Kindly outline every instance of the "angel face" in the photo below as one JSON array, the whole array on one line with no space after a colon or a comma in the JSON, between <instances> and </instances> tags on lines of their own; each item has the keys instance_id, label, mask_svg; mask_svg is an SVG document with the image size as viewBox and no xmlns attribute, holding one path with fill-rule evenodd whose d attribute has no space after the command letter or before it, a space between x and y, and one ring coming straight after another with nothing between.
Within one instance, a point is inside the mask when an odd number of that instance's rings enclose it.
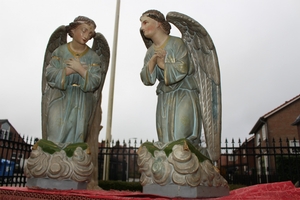
<instances>
[{"instance_id":1,"label":"angel face","mask_svg":"<svg viewBox=\"0 0 300 200\"><path fill-rule=\"evenodd\" d=\"M145 37L151 39L154 35L155 34L157 29L159 26L159 22L158 22L155 20L151 18L146 16L147 15L143 15L140 19L141 23L141 27L140 29L142 30Z\"/></svg>"},{"instance_id":2,"label":"angel face","mask_svg":"<svg viewBox=\"0 0 300 200\"><path fill-rule=\"evenodd\" d=\"M76 27L76 28L72 30L73 36L73 40L78 43L84 45L82 44L86 44L92 37L94 35L95 29L94 25L90 24L81 24Z\"/></svg>"}]
</instances>

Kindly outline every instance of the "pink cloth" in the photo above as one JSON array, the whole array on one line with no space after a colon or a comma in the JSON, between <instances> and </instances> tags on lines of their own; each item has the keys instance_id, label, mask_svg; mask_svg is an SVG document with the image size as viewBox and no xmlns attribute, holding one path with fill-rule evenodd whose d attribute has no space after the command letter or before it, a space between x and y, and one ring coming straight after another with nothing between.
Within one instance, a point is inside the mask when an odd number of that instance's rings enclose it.
<instances>
[{"instance_id":1,"label":"pink cloth","mask_svg":"<svg viewBox=\"0 0 300 200\"><path fill-rule=\"evenodd\" d=\"M229 196L215 198L215 200L232 200L230 199L239 200L271 200L295 200L300 199L300 188L295 188L295 187L292 182L288 181L286 182L280 182L264 184L259 184L242 188L231 191Z\"/></svg>"},{"instance_id":2,"label":"pink cloth","mask_svg":"<svg viewBox=\"0 0 300 200\"><path fill-rule=\"evenodd\" d=\"M149 195L138 192L109 190L111 191L101 190L47 190L29 189L25 187L0 187L0 200L13 200L17 199L24 200L52 199L68 200L70 199L74 200L78 199L82 200L97 199L143 199L143 200L152 199L161 200L170 199L170 198L153 195ZM291 181L281 182L265 184L260 184L252 186L242 188L231 191L229 196L227 196L216 198L210 198L213 200L253 200L295 200L300 199L300 188L295 188ZM182 199L180 198L173 198L176 199Z\"/></svg>"}]
</instances>

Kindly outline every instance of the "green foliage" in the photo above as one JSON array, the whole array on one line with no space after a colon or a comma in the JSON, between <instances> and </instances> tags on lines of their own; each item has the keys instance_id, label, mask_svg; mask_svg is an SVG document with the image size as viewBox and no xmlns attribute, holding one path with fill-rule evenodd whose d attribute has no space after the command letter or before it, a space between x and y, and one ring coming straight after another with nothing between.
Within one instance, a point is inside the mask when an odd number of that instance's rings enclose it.
<instances>
[{"instance_id":1,"label":"green foliage","mask_svg":"<svg viewBox=\"0 0 300 200\"><path fill-rule=\"evenodd\" d=\"M83 151L84 150L88 148L88 145L85 143L73 143L75 144L70 144L66 147L63 149L66 153L66 154L68 157L72 157L74 153L74 151L75 151L77 147L81 147Z\"/></svg>"},{"instance_id":2,"label":"green foliage","mask_svg":"<svg viewBox=\"0 0 300 200\"><path fill-rule=\"evenodd\" d=\"M39 140L36 144L36 145L41 147L43 151L48 153L51 154L56 153L54 152L58 152L62 149L60 148L56 145L56 144L51 141L45 140L46 139L43 139Z\"/></svg>"},{"instance_id":3,"label":"green foliage","mask_svg":"<svg viewBox=\"0 0 300 200\"><path fill-rule=\"evenodd\" d=\"M187 139L184 138L170 143L162 149L166 154L167 156L167 158L172 151L172 148L176 145L182 145L186 146L187 145L191 152L193 152L197 157L200 163L206 160L209 160L209 158L208 158L199 152ZM144 145L147 149L152 155L154 158L154 151L159 149L150 142L146 142L142 144L143 147Z\"/></svg>"},{"instance_id":4,"label":"green foliage","mask_svg":"<svg viewBox=\"0 0 300 200\"><path fill-rule=\"evenodd\" d=\"M77 147L81 147L84 150L88 148L88 145L85 143L78 143L70 144L63 149L51 141L43 139L40 139L36 144L36 145L41 147L43 151L48 153L51 154L55 153L56 152L61 152L59 151L63 150L65 151L67 156L70 157L72 157Z\"/></svg>"}]
</instances>

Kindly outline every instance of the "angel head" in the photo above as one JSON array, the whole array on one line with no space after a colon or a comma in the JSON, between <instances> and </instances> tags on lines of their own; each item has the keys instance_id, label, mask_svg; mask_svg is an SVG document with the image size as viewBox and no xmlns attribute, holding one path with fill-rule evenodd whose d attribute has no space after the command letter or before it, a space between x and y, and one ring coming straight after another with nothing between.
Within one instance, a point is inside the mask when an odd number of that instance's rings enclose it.
<instances>
[{"instance_id":1,"label":"angel head","mask_svg":"<svg viewBox=\"0 0 300 200\"><path fill-rule=\"evenodd\" d=\"M79 16L75 18L73 22L71 22L67 27L66 25L66 30L70 37L73 38L77 29L79 29L80 34L86 38L86 40L89 40L96 36L95 28L96 30L96 25L94 21L91 19L87 17L83 16Z\"/></svg>"},{"instance_id":2,"label":"angel head","mask_svg":"<svg viewBox=\"0 0 300 200\"><path fill-rule=\"evenodd\" d=\"M162 32L168 35L170 34L171 26L168 21L167 22L164 16L160 11L154 10L149 10L145 12L144 12L140 18L141 24L141 29L140 29L142 36L150 39L151 37L151 32L152 34L154 30L152 29L156 28L160 29Z\"/></svg>"}]
</instances>

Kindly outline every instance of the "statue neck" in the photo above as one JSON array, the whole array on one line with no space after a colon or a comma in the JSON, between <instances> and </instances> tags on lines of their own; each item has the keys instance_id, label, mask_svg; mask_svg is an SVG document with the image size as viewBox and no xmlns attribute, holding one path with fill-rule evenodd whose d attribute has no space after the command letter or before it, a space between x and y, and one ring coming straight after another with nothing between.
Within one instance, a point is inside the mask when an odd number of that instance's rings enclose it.
<instances>
[{"instance_id":1,"label":"statue neck","mask_svg":"<svg viewBox=\"0 0 300 200\"><path fill-rule=\"evenodd\" d=\"M80 54L86 51L87 47L88 46L84 44L84 45L76 43L72 41L72 42L69 43L69 46L72 51L78 54Z\"/></svg>"},{"instance_id":2,"label":"statue neck","mask_svg":"<svg viewBox=\"0 0 300 200\"><path fill-rule=\"evenodd\" d=\"M79 50L73 47L71 42L69 43L68 44L68 49L73 56L76 57L80 57L84 55L88 50L87 46L85 45L83 46L85 47Z\"/></svg>"},{"instance_id":3,"label":"statue neck","mask_svg":"<svg viewBox=\"0 0 300 200\"><path fill-rule=\"evenodd\" d=\"M161 34L163 35L158 35L154 38L152 40L155 46L155 48L163 48L161 47L165 46L166 43L169 37L169 35L165 34Z\"/></svg>"}]
</instances>

